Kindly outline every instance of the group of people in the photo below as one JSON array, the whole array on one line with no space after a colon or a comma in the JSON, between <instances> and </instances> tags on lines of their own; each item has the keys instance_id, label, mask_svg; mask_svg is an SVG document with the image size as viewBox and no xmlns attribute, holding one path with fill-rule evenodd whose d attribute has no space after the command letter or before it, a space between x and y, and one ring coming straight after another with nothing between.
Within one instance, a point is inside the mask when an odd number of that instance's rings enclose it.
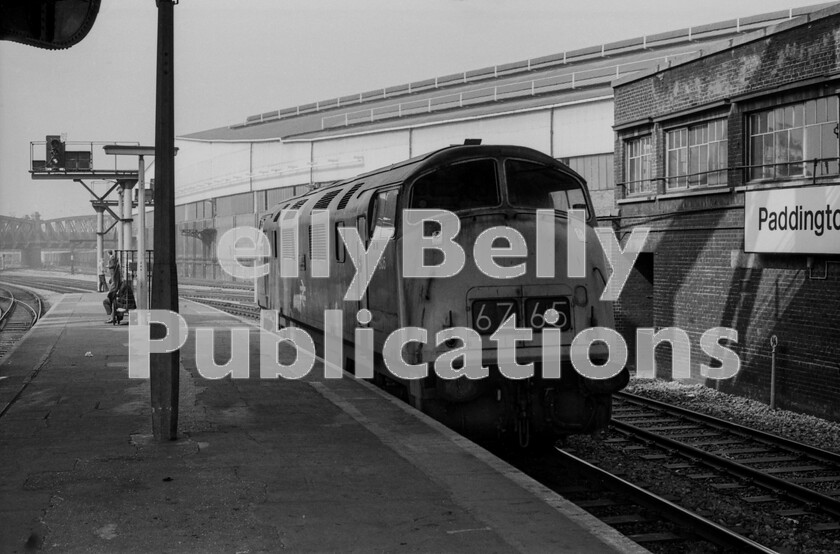
<instances>
[{"instance_id":1,"label":"group of people","mask_svg":"<svg viewBox=\"0 0 840 554\"><path fill-rule=\"evenodd\" d=\"M117 256L113 250L108 250L109 257L106 263L105 259L100 260L99 273L99 291L107 290L107 295L103 302L103 306L109 318L105 323L112 324L118 322L117 308L120 307L131 308L133 303L133 292L129 281L122 278L122 271ZM106 283L106 270L108 278Z\"/></svg>"}]
</instances>

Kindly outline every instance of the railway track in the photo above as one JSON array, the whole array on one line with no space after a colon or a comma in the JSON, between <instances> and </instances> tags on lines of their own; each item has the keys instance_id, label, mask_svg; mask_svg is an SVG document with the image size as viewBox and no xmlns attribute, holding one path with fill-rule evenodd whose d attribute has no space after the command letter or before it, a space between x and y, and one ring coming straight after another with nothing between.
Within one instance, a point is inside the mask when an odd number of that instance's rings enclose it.
<instances>
[{"instance_id":1,"label":"railway track","mask_svg":"<svg viewBox=\"0 0 840 554\"><path fill-rule=\"evenodd\" d=\"M96 284L92 281L71 278L53 277L8 273L3 273L0 280L11 285L19 285L51 291L65 294L69 293L90 292L96 292Z\"/></svg>"},{"instance_id":2,"label":"railway track","mask_svg":"<svg viewBox=\"0 0 840 554\"><path fill-rule=\"evenodd\" d=\"M30 291L0 283L0 359L2 359L5 355L38 320L42 316L43 306L40 297Z\"/></svg>"},{"instance_id":3,"label":"railway track","mask_svg":"<svg viewBox=\"0 0 840 554\"><path fill-rule=\"evenodd\" d=\"M616 394L610 431L600 448L583 448L589 457L572 449L557 449L556 453L542 455L496 452L499 456L648 549L658 552L775 552L771 547L779 544L778 536L768 540L768 533L757 533L752 514L761 513L761 521L775 520L790 529L792 522L800 536L825 536L829 545L840 529L837 511L840 495L840 455L725 420L622 392ZM708 506L710 497L726 504L727 509L723 514ZM638 463L627 460L632 457L644 461L648 469L637 473ZM695 500L687 502L699 488L708 492ZM606 451L613 453L599 458Z\"/></svg>"},{"instance_id":4,"label":"railway track","mask_svg":"<svg viewBox=\"0 0 840 554\"><path fill-rule=\"evenodd\" d=\"M14 346L38 320L43 314L43 305L39 296L30 291L9 285L5 283L0 283L0 363L5 358L7 354ZM0 409L0 417L4 416L8 409L36 374L31 374L11 400Z\"/></svg>"},{"instance_id":5,"label":"railway track","mask_svg":"<svg viewBox=\"0 0 840 554\"><path fill-rule=\"evenodd\" d=\"M572 451L556 448L555 454L565 468L585 481L585 485L564 483L554 490L621 532L630 539L653 550L703 550L697 543L703 541L720 549L743 553L771 553L775 551L732 531L724 526L680 506L671 499L656 494L575 455Z\"/></svg>"},{"instance_id":6,"label":"railway track","mask_svg":"<svg viewBox=\"0 0 840 554\"><path fill-rule=\"evenodd\" d=\"M260 308L252 301L247 301L233 297L208 297L201 293L196 294L181 294L181 297L197 302L214 307L228 313L235 315L258 320L260 316Z\"/></svg>"},{"instance_id":7,"label":"railway track","mask_svg":"<svg viewBox=\"0 0 840 554\"><path fill-rule=\"evenodd\" d=\"M206 287L212 289L217 288L227 290L239 290L249 292L252 297L254 289L253 284L240 282L207 280L197 279L185 279L178 282L189 287Z\"/></svg>"},{"instance_id":8,"label":"railway track","mask_svg":"<svg viewBox=\"0 0 840 554\"><path fill-rule=\"evenodd\" d=\"M223 283L211 281L187 280L179 284L179 292L181 297L200 302L219 308L228 308L238 315L248 317L259 318L258 308L253 302L253 286L240 283ZM4 282L32 287L59 293L96 292L97 283L91 280L59 276L23 275L8 273L4 273L1 278Z\"/></svg>"},{"instance_id":9,"label":"railway track","mask_svg":"<svg viewBox=\"0 0 840 554\"><path fill-rule=\"evenodd\" d=\"M706 480L711 488L729 492L742 502L761 504L783 516L809 517L812 531L840 531L840 455L717 418L626 393L618 393L612 427L626 438L615 440L639 441L661 452L646 455L650 461L662 461L678 455L683 460L667 464L668 469L697 471L692 478Z\"/></svg>"}]
</instances>

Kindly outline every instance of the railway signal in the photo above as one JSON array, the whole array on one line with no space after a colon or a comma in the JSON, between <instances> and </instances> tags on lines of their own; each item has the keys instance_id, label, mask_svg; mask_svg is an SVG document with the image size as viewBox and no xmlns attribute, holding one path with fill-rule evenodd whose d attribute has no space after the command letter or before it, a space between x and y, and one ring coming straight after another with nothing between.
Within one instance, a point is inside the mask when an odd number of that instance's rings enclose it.
<instances>
[{"instance_id":1,"label":"railway signal","mask_svg":"<svg viewBox=\"0 0 840 554\"><path fill-rule=\"evenodd\" d=\"M59 135L46 135L46 167L50 169L58 169L66 167L66 155L65 144Z\"/></svg>"}]
</instances>

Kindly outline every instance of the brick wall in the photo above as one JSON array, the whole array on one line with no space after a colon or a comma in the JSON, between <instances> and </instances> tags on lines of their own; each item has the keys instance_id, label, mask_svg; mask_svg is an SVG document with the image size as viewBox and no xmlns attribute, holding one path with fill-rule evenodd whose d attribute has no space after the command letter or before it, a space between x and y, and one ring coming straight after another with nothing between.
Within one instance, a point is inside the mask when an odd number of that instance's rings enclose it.
<instances>
[{"instance_id":1,"label":"brick wall","mask_svg":"<svg viewBox=\"0 0 840 554\"><path fill-rule=\"evenodd\" d=\"M686 330L692 342L692 379L703 383L699 368L701 363L709 364L712 360L699 349L700 335L711 327L729 327L738 331L738 344L732 346L743 364L736 378L720 382L720 389L769 403L770 379L770 337L775 334L780 342L777 351L777 406L840 420L840 343L840 264L820 258L810 270L805 256L787 255L743 256L742 208L732 208L701 213L686 214L646 223L654 229L646 245L655 255L653 283L652 322L656 328L675 326ZM631 277L618 304L618 327L630 345L637 326L649 315ZM667 345L656 350L658 377L670 378L671 354Z\"/></svg>"},{"instance_id":2,"label":"brick wall","mask_svg":"<svg viewBox=\"0 0 840 554\"><path fill-rule=\"evenodd\" d=\"M650 117L655 118L742 95L758 92L836 73L840 68L840 53L837 48L840 35L840 15L833 15L785 31L660 72L651 77L616 87L615 108L615 124L618 126Z\"/></svg>"},{"instance_id":3,"label":"brick wall","mask_svg":"<svg viewBox=\"0 0 840 554\"><path fill-rule=\"evenodd\" d=\"M653 253L652 300L644 301L646 283L634 272L616 305L618 327L630 344L640 322L649 321L657 328L676 326L686 330L692 342L692 379L702 383L699 366L712 360L699 349L700 335L713 326L737 329L739 342L731 347L741 359L742 368L734 378L719 382L719 388L769 403L771 336L777 335L777 405L840 421L840 277L840 257L816 256L810 269L806 255L745 255L743 234L744 216L744 173L738 168L746 163L746 117L749 111L814 97L837 94L838 86L831 75L839 71L840 15L829 16L770 35L615 88L616 155L614 162L617 182L624 182L625 140L648 133L653 138L653 177L665 176L664 126L685 125L711 117L728 117L728 189L696 189L699 195L664 195L661 186L656 199L621 203L618 232L623 242L635 226L643 225L651 228L645 251ZM671 351L665 344L656 353L659 377L670 377ZM840 175L821 184L840 184ZM770 188L790 183L763 183ZM618 186L615 198L624 197Z\"/></svg>"},{"instance_id":4,"label":"brick wall","mask_svg":"<svg viewBox=\"0 0 840 554\"><path fill-rule=\"evenodd\" d=\"M616 330L624 337L628 347L628 363L635 368L636 346L635 334L636 329L653 327L654 323L653 315L654 297L654 253L641 253L632 272L626 282L621 295L615 305L615 316Z\"/></svg>"}]
</instances>

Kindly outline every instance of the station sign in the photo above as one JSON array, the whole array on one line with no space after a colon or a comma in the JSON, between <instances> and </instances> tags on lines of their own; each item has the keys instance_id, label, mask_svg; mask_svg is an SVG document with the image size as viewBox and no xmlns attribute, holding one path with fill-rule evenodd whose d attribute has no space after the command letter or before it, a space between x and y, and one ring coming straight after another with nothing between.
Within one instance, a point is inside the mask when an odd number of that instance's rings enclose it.
<instances>
[{"instance_id":1,"label":"station sign","mask_svg":"<svg viewBox=\"0 0 840 554\"><path fill-rule=\"evenodd\" d=\"M791 188L779 188L747 191L745 199L745 251L753 253L840 254L840 184L824 186Z\"/></svg>"}]
</instances>

